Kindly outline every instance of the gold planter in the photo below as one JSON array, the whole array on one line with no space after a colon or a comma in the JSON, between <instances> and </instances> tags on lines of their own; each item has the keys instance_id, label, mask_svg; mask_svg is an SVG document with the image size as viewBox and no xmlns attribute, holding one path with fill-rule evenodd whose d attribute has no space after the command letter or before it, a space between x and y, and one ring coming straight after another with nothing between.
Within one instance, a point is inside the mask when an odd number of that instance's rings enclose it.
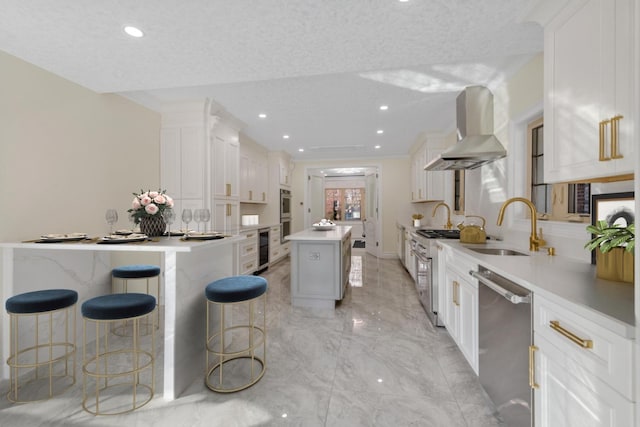
<instances>
[{"instance_id":1,"label":"gold planter","mask_svg":"<svg viewBox=\"0 0 640 427\"><path fill-rule=\"evenodd\" d=\"M600 250L596 249L596 274L598 278L614 281L632 283L634 282L634 257L633 253L628 252L622 248L615 248L610 251L603 254Z\"/></svg>"}]
</instances>

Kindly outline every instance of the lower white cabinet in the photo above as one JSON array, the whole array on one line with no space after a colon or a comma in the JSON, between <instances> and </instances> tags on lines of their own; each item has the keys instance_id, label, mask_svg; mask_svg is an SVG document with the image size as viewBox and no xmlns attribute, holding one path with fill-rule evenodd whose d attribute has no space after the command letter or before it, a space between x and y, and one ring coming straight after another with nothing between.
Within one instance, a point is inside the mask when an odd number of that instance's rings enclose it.
<instances>
[{"instance_id":1,"label":"lower white cabinet","mask_svg":"<svg viewBox=\"0 0 640 427\"><path fill-rule=\"evenodd\" d=\"M290 244L289 242L281 243L281 225L277 225L270 228L269 255L269 262L274 263L286 257L289 253Z\"/></svg>"},{"instance_id":2,"label":"lower white cabinet","mask_svg":"<svg viewBox=\"0 0 640 427\"><path fill-rule=\"evenodd\" d=\"M212 215L213 229L216 231L226 233L236 233L239 228L240 223L239 218L239 202L234 200L218 199L214 199L213 204Z\"/></svg>"},{"instance_id":3,"label":"lower white cabinet","mask_svg":"<svg viewBox=\"0 0 640 427\"><path fill-rule=\"evenodd\" d=\"M259 265L258 236L258 230L241 231L240 234L246 237L246 239L241 241L238 245L238 274L243 275L249 275L255 272Z\"/></svg>"},{"instance_id":4,"label":"lower white cabinet","mask_svg":"<svg viewBox=\"0 0 640 427\"><path fill-rule=\"evenodd\" d=\"M583 317L540 296L534 296L534 341L531 380L534 384L535 408L535 425L541 427L588 426L634 426L633 379L633 342L602 327L597 323Z\"/></svg>"},{"instance_id":5,"label":"lower white cabinet","mask_svg":"<svg viewBox=\"0 0 640 427\"><path fill-rule=\"evenodd\" d=\"M464 274L454 269L448 264L445 271L444 291L445 303L443 315L445 326L476 374L478 373L478 287L475 281L467 279Z\"/></svg>"}]
</instances>

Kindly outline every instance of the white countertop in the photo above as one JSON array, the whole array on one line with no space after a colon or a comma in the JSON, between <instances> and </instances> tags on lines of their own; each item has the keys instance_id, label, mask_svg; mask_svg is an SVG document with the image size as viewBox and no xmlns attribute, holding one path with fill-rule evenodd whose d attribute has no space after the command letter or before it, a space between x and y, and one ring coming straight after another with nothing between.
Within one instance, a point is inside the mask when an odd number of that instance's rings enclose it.
<instances>
[{"instance_id":1,"label":"white countertop","mask_svg":"<svg viewBox=\"0 0 640 427\"><path fill-rule=\"evenodd\" d=\"M316 230L312 228L306 229L297 233L292 234L286 237L285 240L294 241L341 241L345 236L345 235L351 231L352 226L337 226L331 230Z\"/></svg>"},{"instance_id":2,"label":"white countertop","mask_svg":"<svg viewBox=\"0 0 640 427\"><path fill-rule=\"evenodd\" d=\"M633 338L635 321L634 312L634 285L630 284L608 281L596 278L594 265L560 256L548 256L546 251L532 252L513 247L501 242L488 242L484 244L463 244L456 240L440 239L439 243L460 251L481 265L527 288L536 294L560 303L586 317L596 321L604 320L606 324L600 325L627 338ZM468 249L474 247L494 247L514 249L528 254L530 256L503 256L482 254Z\"/></svg>"},{"instance_id":3,"label":"white countertop","mask_svg":"<svg viewBox=\"0 0 640 427\"><path fill-rule=\"evenodd\" d=\"M212 240L189 240L185 241L177 236L152 238L153 241L130 243L106 244L104 243L86 242L48 243L40 243L8 242L0 243L0 247L22 249L61 250L105 251L160 252L190 252L202 248L220 245L224 245L246 239L246 236L238 235L233 235L222 239Z\"/></svg>"}]
</instances>

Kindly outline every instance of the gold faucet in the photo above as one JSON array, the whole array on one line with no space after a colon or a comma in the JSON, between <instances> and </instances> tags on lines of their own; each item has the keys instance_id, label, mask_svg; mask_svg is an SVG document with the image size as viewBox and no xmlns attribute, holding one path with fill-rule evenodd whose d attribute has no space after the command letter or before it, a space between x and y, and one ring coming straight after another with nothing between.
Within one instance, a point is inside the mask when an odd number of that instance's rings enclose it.
<instances>
[{"instance_id":1,"label":"gold faucet","mask_svg":"<svg viewBox=\"0 0 640 427\"><path fill-rule=\"evenodd\" d=\"M443 206L446 208L447 212L447 222L444 226L445 229L448 230L452 229L453 225L451 222L450 217L450 207L444 202L439 202L434 208L432 213L432 217L435 217L436 213L438 207Z\"/></svg>"},{"instance_id":2,"label":"gold faucet","mask_svg":"<svg viewBox=\"0 0 640 427\"><path fill-rule=\"evenodd\" d=\"M542 232L538 237L537 230L537 212L535 207L533 203L529 200L524 198L519 197L516 197L506 200L501 207L498 216L497 223L498 227L502 225L504 214L505 208L510 204L514 202L521 202L525 204L529 207L531 215L531 232L529 240L530 245L529 246L529 251L538 251L539 247L545 245L546 243L544 239L542 239Z\"/></svg>"}]
</instances>

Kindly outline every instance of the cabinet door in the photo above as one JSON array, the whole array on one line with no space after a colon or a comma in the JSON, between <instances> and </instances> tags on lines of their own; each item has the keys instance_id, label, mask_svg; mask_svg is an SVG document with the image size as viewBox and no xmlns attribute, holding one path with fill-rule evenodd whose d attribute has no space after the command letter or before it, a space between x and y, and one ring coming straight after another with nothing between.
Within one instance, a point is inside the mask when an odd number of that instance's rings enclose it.
<instances>
[{"instance_id":1,"label":"cabinet door","mask_svg":"<svg viewBox=\"0 0 640 427\"><path fill-rule=\"evenodd\" d=\"M198 127L181 128L181 197L184 199L202 199L204 195L203 189L205 164L203 160L204 134L203 129Z\"/></svg>"},{"instance_id":2,"label":"cabinet door","mask_svg":"<svg viewBox=\"0 0 640 427\"><path fill-rule=\"evenodd\" d=\"M224 199L214 199L212 209L212 216L213 228L215 231L227 233L236 233L239 228L239 203L236 201Z\"/></svg>"},{"instance_id":3,"label":"cabinet door","mask_svg":"<svg viewBox=\"0 0 640 427\"><path fill-rule=\"evenodd\" d=\"M591 0L573 4L558 15L545 29L545 96L544 152L545 182L558 182L599 177L632 172L633 134L633 119L630 114L632 57L631 40L632 33L630 0L612 2L604 0ZM610 118L624 116L618 123L619 129L617 136L619 149L622 159L612 159L613 143Z\"/></svg>"},{"instance_id":4,"label":"cabinet door","mask_svg":"<svg viewBox=\"0 0 640 427\"><path fill-rule=\"evenodd\" d=\"M248 155L242 154L240 157L240 200L244 202L250 202L253 190L253 183L250 179L250 160Z\"/></svg>"},{"instance_id":5,"label":"cabinet door","mask_svg":"<svg viewBox=\"0 0 640 427\"><path fill-rule=\"evenodd\" d=\"M445 274L444 289L440 289L444 291L444 311L443 322L447 330L454 340L457 342L459 334L459 313L458 278L457 274L447 267Z\"/></svg>"},{"instance_id":6,"label":"cabinet door","mask_svg":"<svg viewBox=\"0 0 640 427\"><path fill-rule=\"evenodd\" d=\"M445 179L450 179L451 175L451 171L423 171L426 175L426 196L428 200L444 200L445 192ZM426 162L427 162L441 154L443 150L442 148L429 148L427 151Z\"/></svg>"},{"instance_id":7,"label":"cabinet door","mask_svg":"<svg viewBox=\"0 0 640 427\"><path fill-rule=\"evenodd\" d=\"M470 283L459 276L458 281L459 319L459 326L458 345L469 363L475 372L478 373L478 290Z\"/></svg>"},{"instance_id":8,"label":"cabinet door","mask_svg":"<svg viewBox=\"0 0 640 427\"><path fill-rule=\"evenodd\" d=\"M569 369L568 363L574 363L571 359L567 359L562 352L537 333L533 336L537 347L534 369L535 379L538 386L535 390L535 426L540 427L598 427L633 426L633 409L634 405L594 376L587 374L577 377L571 374L576 369Z\"/></svg>"},{"instance_id":9,"label":"cabinet door","mask_svg":"<svg viewBox=\"0 0 640 427\"><path fill-rule=\"evenodd\" d=\"M166 190L174 199L179 200L182 198L181 191L181 153L180 132L180 128L167 128L161 130L160 145L160 149L161 153L160 158L161 187Z\"/></svg>"},{"instance_id":10,"label":"cabinet door","mask_svg":"<svg viewBox=\"0 0 640 427\"><path fill-rule=\"evenodd\" d=\"M212 174L213 180L213 192L215 198L238 198L239 194L239 145L237 142L227 141L217 135L212 135L212 159L211 164L213 168Z\"/></svg>"}]
</instances>

